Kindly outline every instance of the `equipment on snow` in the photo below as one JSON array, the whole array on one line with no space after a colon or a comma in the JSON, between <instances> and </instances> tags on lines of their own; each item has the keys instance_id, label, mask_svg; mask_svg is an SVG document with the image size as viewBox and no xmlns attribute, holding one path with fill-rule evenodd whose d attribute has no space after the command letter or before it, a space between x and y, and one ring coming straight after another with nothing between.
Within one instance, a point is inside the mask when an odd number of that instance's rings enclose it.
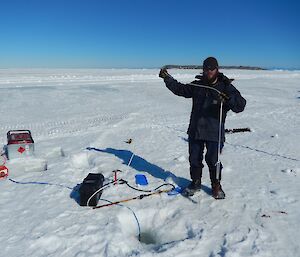
<instances>
[{"instance_id":1,"label":"equipment on snow","mask_svg":"<svg viewBox=\"0 0 300 257\"><path fill-rule=\"evenodd\" d=\"M165 192L168 192L173 189L167 189L165 190L160 190L147 194L142 194L138 196L122 200L103 205L93 207L93 209L97 209L105 207L109 207L110 206L115 205L126 202L138 199L142 199L149 196L154 195L158 195Z\"/></svg>"},{"instance_id":2,"label":"equipment on snow","mask_svg":"<svg viewBox=\"0 0 300 257\"><path fill-rule=\"evenodd\" d=\"M225 129L225 133L230 133L230 134L234 133L245 132L251 132L251 129L249 128L237 128L233 129Z\"/></svg>"},{"instance_id":3,"label":"equipment on snow","mask_svg":"<svg viewBox=\"0 0 300 257\"><path fill-rule=\"evenodd\" d=\"M0 158L0 179L3 179L7 177L8 175L8 169L5 165L6 161L6 159L4 155L1 155Z\"/></svg>"},{"instance_id":4,"label":"equipment on snow","mask_svg":"<svg viewBox=\"0 0 300 257\"><path fill-rule=\"evenodd\" d=\"M6 166L2 165L0 167L0 179L3 179L7 177L8 175L8 168Z\"/></svg>"},{"instance_id":5,"label":"equipment on snow","mask_svg":"<svg viewBox=\"0 0 300 257\"><path fill-rule=\"evenodd\" d=\"M117 175L118 172L122 172L122 171L118 169L116 170L111 171L114 173L114 181L112 182L117 183L118 180Z\"/></svg>"},{"instance_id":6,"label":"equipment on snow","mask_svg":"<svg viewBox=\"0 0 300 257\"><path fill-rule=\"evenodd\" d=\"M125 142L125 143L130 144L131 144L133 140L131 138L126 141Z\"/></svg>"},{"instance_id":7,"label":"equipment on snow","mask_svg":"<svg viewBox=\"0 0 300 257\"><path fill-rule=\"evenodd\" d=\"M34 141L31 134L30 130L11 130L7 132L7 144L4 149L6 155L8 159L21 158L22 158L35 155L34 154Z\"/></svg>"},{"instance_id":8,"label":"equipment on snow","mask_svg":"<svg viewBox=\"0 0 300 257\"><path fill-rule=\"evenodd\" d=\"M221 100L220 107L220 113L219 126L218 135L219 133L218 140L218 157L216 165L216 179L220 181L221 177L221 163L220 159L221 151L221 135L222 125L223 103L225 101Z\"/></svg>"},{"instance_id":9,"label":"equipment on snow","mask_svg":"<svg viewBox=\"0 0 300 257\"><path fill-rule=\"evenodd\" d=\"M88 175L83 181L79 189L80 199L80 205L83 206L97 206L99 200L102 193L102 190L98 190L102 188L104 180L104 176L100 173L89 173ZM94 196L93 194L97 191L98 191ZM91 199L89 198L92 197Z\"/></svg>"},{"instance_id":10,"label":"equipment on snow","mask_svg":"<svg viewBox=\"0 0 300 257\"><path fill-rule=\"evenodd\" d=\"M136 199L143 199L143 198L151 195L160 194L164 192L169 192L175 189L174 185L167 183L161 185L152 190L143 190L132 186L125 180L121 179L113 180L107 184L103 185L104 179L104 175L100 174L89 173L87 177L83 181L79 189L80 199L80 206L94 206L94 208L99 208L114 205L121 203L130 201ZM97 205L100 198L103 190L111 185L120 185L124 184L133 189L137 191L143 192L149 194L144 194L131 198L114 202L110 202L109 204L98 206ZM161 190L159 189L164 186L172 186L168 189ZM121 170L115 170L119 172ZM137 174L140 175L142 174Z\"/></svg>"},{"instance_id":11,"label":"equipment on snow","mask_svg":"<svg viewBox=\"0 0 300 257\"><path fill-rule=\"evenodd\" d=\"M170 186L173 188L169 190L174 190L175 188L175 186L174 185L169 183L165 183L159 186L154 189L150 190L140 189L141 188L136 188L130 185L126 180L120 179L119 178L119 183L117 184L124 184L130 188L137 191L151 193L149 192L154 192L158 190L160 188L164 186Z\"/></svg>"},{"instance_id":12,"label":"equipment on snow","mask_svg":"<svg viewBox=\"0 0 300 257\"><path fill-rule=\"evenodd\" d=\"M135 182L137 185L141 185L143 186L148 185L148 182L146 176L142 174L136 174L135 177Z\"/></svg>"}]
</instances>

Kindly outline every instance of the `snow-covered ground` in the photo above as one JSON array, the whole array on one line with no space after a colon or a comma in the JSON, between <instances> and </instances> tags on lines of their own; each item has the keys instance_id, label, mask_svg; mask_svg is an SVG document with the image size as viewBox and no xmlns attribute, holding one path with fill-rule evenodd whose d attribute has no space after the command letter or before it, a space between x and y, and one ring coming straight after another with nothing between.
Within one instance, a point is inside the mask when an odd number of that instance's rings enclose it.
<instances>
[{"instance_id":1,"label":"snow-covered ground","mask_svg":"<svg viewBox=\"0 0 300 257\"><path fill-rule=\"evenodd\" d=\"M109 183L116 168L122 170L119 176L135 187L135 174L145 174L150 185L141 188L151 190L166 182L174 182L181 186L189 184L188 146L186 133L192 100L178 97L172 94L158 77L159 70L121 70L9 70L1 69L0 74L1 108L0 143L6 145L6 131L14 129L30 129L35 141L36 160L13 160L8 162L9 178L0 181L0 256L106 256L110 257L133 256L149 256L211 257L215 256L238 257L242 256L279 257L300 257L300 215L299 196L300 162L300 121L300 71L252 71L228 70L222 71L229 77L235 78L234 84L248 101L245 111L239 114L228 113L226 128L251 127L252 133L227 134L225 147L221 158L224 166L222 185L226 194L226 200L215 201L211 196L209 176L205 165L202 191L190 200L179 195L170 196L166 194L156 195L114 206L95 210L78 205L78 186L89 172L101 172ZM125 199L142 194L124 185L114 185L104 190L102 198L111 201ZM196 74L197 70L169 70L173 76L183 82L191 82ZM131 164L127 166L132 153L136 154ZM48 167L47 171L40 172L46 161ZM125 143L129 139L133 139L131 144ZM89 151L87 146L97 149ZM107 202L100 200L99 205Z\"/></svg>"}]
</instances>

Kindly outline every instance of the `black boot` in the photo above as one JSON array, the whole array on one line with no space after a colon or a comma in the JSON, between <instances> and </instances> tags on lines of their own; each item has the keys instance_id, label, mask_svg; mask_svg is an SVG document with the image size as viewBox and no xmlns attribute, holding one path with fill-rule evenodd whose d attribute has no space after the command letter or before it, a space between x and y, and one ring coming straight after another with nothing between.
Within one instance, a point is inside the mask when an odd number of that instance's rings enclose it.
<instances>
[{"instance_id":1,"label":"black boot","mask_svg":"<svg viewBox=\"0 0 300 257\"><path fill-rule=\"evenodd\" d=\"M212 182L212 196L216 199L225 199L225 195L224 191L223 191L221 186L220 181L216 180L217 181Z\"/></svg>"},{"instance_id":2,"label":"black boot","mask_svg":"<svg viewBox=\"0 0 300 257\"><path fill-rule=\"evenodd\" d=\"M201 180L199 179L195 180L193 180L188 187L184 190L183 194L187 196L193 196L195 193L196 192L201 190Z\"/></svg>"}]
</instances>

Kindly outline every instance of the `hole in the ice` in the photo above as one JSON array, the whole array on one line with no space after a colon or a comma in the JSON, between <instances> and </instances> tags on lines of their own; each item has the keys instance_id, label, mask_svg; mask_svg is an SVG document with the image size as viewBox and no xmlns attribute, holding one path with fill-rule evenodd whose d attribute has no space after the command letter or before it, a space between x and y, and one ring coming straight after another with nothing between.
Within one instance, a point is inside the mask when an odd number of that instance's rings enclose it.
<instances>
[{"instance_id":1,"label":"hole in the ice","mask_svg":"<svg viewBox=\"0 0 300 257\"><path fill-rule=\"evenodd\" d=\"M156 244L160 242L157 242L155 235L153 235L151 231L144 231L146 232L141 232L139 239L140 242L144 244L150 245L152 244Z\"/></svg>"},{"instance_id":2,"label":"hole in the ice","mask_svg":"<svg viewBox=\"0 0 300 257\"><path fill-rule=\"evenodd\" d=\"M171 212L167 209L153 210L141 210L135 211L135 217L132 212L124 209L119 212L118 216L119 224L124 235L131 237L135 237L141 244L159 249L165 245L174 244L183 240L194 237L187 229L184 222L179 224L178 225L178 230L173 233L166 233L166 229L170 226L172 227L175 225L172 218L176 213ZM166 223L171 223L166 228Z\"/></svg>"},{"instance_id":3,"label":"hole in the ice","mask_svg":"<svg viewBox=\"0 0 300 257\"><path fill-rule=\"evenodd\" d=\"M118 218L123 231L127 234L129 235L133 235L142 243L148 245L160 243L159 242L157 235L155 226L148 225L154 223L152 220L154 219L156 212L151 210L146 212L142 210L135 212L135 217L131 211L131 213L127 211L124 210L119 213Z\"/></svg>"}]
</instances>

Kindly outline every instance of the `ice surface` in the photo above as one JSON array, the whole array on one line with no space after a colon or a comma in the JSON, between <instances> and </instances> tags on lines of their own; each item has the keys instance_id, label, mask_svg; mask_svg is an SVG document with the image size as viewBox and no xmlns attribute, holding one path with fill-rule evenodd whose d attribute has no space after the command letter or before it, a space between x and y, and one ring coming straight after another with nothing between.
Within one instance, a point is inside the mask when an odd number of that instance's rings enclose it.
<instances>
[{"instance_id":1,"label":"ice surface","mask_svg":"<svg viewBox=\"0 0 300 257\"><path fill-rule=\"evenodd\" d=\"M210 184L206 165L203 174L203 190L190 201L180 195L157 195L106 208L93 210L78 205L78 186L89 172L102 172L108 183L113 177L112 170L121 169L118 178L123 178L133 185L135 174L146 174L149 185L143 188L150 190L166 182L181 186L189 184L189 169L186 133L192 101L174 95L165 87L156 69L142 70L125 69L121 70L10 70L2 69L0 73L1 108L0 141L2 145L6 144L6 131L13 129L30 129L35 141L37 160L24 171L16 161L7 163L10 169L9 178L0 182L0 228L0 256L106 256L110 257L133 256L212 256L274 256L279 257L300 256L300 220L299 195L300 146L299 123L300 111L299 71L258 71L226 70L222 71L230 78L235 78L234 84L248 101L244 112L239 114L228 113L226 128L250 127L252 132L227 135L225 147L221 158L224 166L222 185L226 193L226 199L218 202L211 197ZM112 185L103 192L100 204L136 196L142 194L123 185ZM171 74L181 82L191 82L196 74L197 70L170 70ZM42 160L47 160L48 170L41 172L34 172L45 164ZM133 152L135 156L130 166L127 165ZM125 143L129 138L133 139L131 144ZM95 150L86 150L90 146Z\"/></svg>"}]
</instances>

